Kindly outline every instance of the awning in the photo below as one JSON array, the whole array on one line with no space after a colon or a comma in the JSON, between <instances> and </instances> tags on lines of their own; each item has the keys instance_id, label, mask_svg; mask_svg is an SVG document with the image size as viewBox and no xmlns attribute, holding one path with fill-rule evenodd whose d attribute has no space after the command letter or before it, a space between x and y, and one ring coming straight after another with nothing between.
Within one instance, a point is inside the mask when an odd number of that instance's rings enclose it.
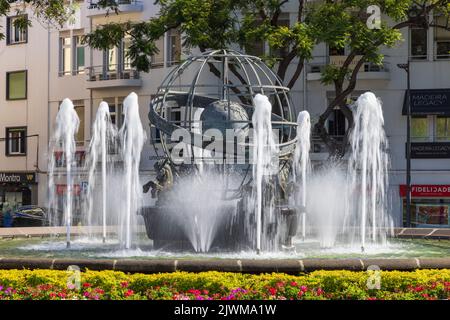
<instances>
[{"instance_id":1,"label":"awning","mask_svg":"<svg viewBox=\"0 0 450 320\"><path fill-rule=\"evenodd\" d=\"M411 115L446 115L450 116L450 89L424 89L419 90L413 89L415 90L410 90L411 94ZM407 115L407 90L405 94L403 107L402 112L403 115Z\"/></svg>"}]
</instances>

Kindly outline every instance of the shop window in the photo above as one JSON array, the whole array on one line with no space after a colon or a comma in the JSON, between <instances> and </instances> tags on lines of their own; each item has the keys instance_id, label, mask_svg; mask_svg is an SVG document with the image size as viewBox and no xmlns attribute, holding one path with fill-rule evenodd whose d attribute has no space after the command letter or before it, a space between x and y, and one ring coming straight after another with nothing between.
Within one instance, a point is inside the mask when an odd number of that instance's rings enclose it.
<instances>
[{"instance_id":1,"label":"shop window","mask_svg":"<svg viewBox=\"0 0 450 320\"><path fill-rule=\"evenodd\" d=\"M411 208L410 217L411 223L413 227L448 227L450 223L449 220L449 215L450 199L443 199L413 198L411 204ZM406 224L406 201L407 200L403 199L403 220L405 226Z\"/></svg>"},{"instance_id":2,"label":"shop window","mask_svg":"<svg viewBox=\"0 0 450 320\"><path fill-rule=\"evenodd\" d=\"M6 156L21 156L26 155L26 145L27 127L17 127L15 128L6 128Z\"/></svg>"},{"instance_id":3,"label":"shop window","mask_svg":"<svg viewBox=\"0 0 450 320\"><path fill-rule=\"evenodd\" d=\"M413 116L411 119L411 137L412 141L419 142L429 141L429 124L430 126L429 120L427 116Z\"/></svg>"},{"instance_id":4,"label":"shop window","mask_svg":"<svg viewBox=\"0 0 450 320\"><path fill-rule=\"evenodd\" d=\"M428 37L428 30L424 28L411 28L410 31L410 51L411 59L418 60L423 60L427 59Z\"/></svg>"},{"instance_id":5,"label":"shop window","mask_svg":"<svg viewBox=\"0 0 450 320\"><path fill-rule=\"evenodd\" d=\"M28 28L23 26L23 22L18 20L21 19L27 19L27 17L25 16L16 16L14 17L7 17L7 45L11 45L16 44L25 43L27 42Z\"/></svg>"},{"instance_id":6,"label":"shop window","mask_svg":"<svg viewBox=\"0 0 450 320\"><path fill-rule=\"evenodd\" d=\"M27 71L17 71L13 72L7 72L6 77L6 100L22 100L27 99Z\"/></svg>"},{"instance_id":7,"label":"shop window","mask_svg":"<svg viewBox=\"0 0 450 320\"><path fill-rule=\"evenodd\" d=\"M435 53L436 59L450 59L450 29L449 31L450 25L449 18L444 16L440 16L435 18L437 25L446 27L447 28L435 27L435 40L434 38L435 46Z\"/></svg>"}]
</instances>

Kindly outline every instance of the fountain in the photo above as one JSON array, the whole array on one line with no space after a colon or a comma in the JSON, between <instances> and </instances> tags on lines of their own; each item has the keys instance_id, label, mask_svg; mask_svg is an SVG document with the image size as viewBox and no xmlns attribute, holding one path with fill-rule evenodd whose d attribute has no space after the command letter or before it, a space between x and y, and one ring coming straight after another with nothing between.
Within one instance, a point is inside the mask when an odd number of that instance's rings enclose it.
<instances>
[{"instance_id":1,"label":"fountain","mask_svg":"<svg viewBox=\"0 0 450 320\"><path fill-rule=\"evenodd\" d=\"M132 92L124 101L125 120L120 132L110 123L107 103L102 103L97 112L86 164L89 182L84 223L89 226L101 223L102 242L70 237L71 233L74 171L72 167L78 121L70 99L64 100L56 118L55 131L51 140L49 171L50 206L54 225L59 225L58 216L64 216L66 241L50 240L15 240L7 244L0 241L3 255L29 257L40 251L47 254L52 267L56 258L94 259L99 265L127 271L136 267L151 270L203 270L208 269L253 272L300 272L325 267L334 268L366 269L373 261L366 258L410 258L408 266L421 268L419 258L448 256L448 242L436 244L427 240L406 240L391 238L393 225L387 199L388 169L387 139L383 127L382 103L371 93L364 93L353 106L354 124L349 137L348 159L320 164L309 160L311 126L309 114L304 110L295 120L288 89L260 59L229 50L215 50L188 59L169 74L150 103L149 120L161 133L152 143L164 151L155 162L155 178L141 187L139 169L141 153L146 137L139 116L138 96ZM67 183L62 215L58 214L55 187L65 176ZM106 238L106 222L118 225L116 235ZM140 215L145 221L145 232L135 228ZM428 236L445 235L446 230L433 230ZM143 206L143 191L153 198ZM401 236L418 231L402 229ZM123 262L126 257L141 259ZM57 162L56 153L64 155ZM189 260L193 250L196 258ZM316 258L327 258L318 263ZM115 151L109 156L111 146Z\"/></svg>"},{"instance_id":2,"label":"fountain","mask_svg":"<svg viewBox=\"0 0 450 320\"><path fill-rule=\"evenodd\" d=\"M55 185L54 178L56 166L55 159L55 151L61 147L62 152L61 159L64 159L66 172L66 184L64 210L64 217L66 229L66 243L67 247L70 247L70 239L72 219L72 197L73 187L72 166L76 149L75 135L78 131L80 121L74 108L72 101L68 99L64 99L57 114L56 119L53 137L50 143L50 151L49 188L50 200L49 207L52 213L55 217L51 220L55 222L58 209L56 198Z\"/></svg>"},{"instance_id":3,"label":"fountain","mask_svg":"<svg viewBox=\"0 0 450 320\"><path fill-rule=\"evenodd\" d=\"M100 219L94 219L94 209L95 191L97 187L96 183L98 171L98 165L100 162L101 184L101 199L102 207L101 211L102 237L103 242L106 242L107 212L107 198L108 178L112 173L112 161L111 153L116 145L117 131L111 120L108 103L101 102L97 111L95 120L93 126L92 135L86 159L85 169L88 173L88 188L86 198L86 210L87 216L85 220L85 224L90 227L98 223ZM91 238L93 232L89 232Z\"/></svg>"},{"instance_id":4,"label":"fountain","mask_svg":"<svg viewBox=\"0 0 450 320\"><path fill-rule=\"evenodd\" d=\"M124 101L124 121L119 133L120 138L121 154L123 161L123 174L124 188L123 192L125 196L124 206L120 213L120 229L119 236L122 246L126 249L130 249L136 223L136 214L142 205L142 189L139 177L139 168L142 149L146 139L146 135L141 123L139 113L138 97L135 93L131 93Z\"/></svg>"},{"instance_id":5,"label":"fountain","mask_svg":"<svg viewBox=\"0 0 450 320\"><path fill-rule=\"evenodd\" d=\"M306 237L306 212L307 190L307 176L310 172L310 160L309 156L310 150L310 141L311 129L310 116L307 111L302 111L298 114L297 121L297 143L293 160L293 179L297 185L300 185L300 193L295 195L297 204L300 208L301 212L302 238L304 241Z\"/></svg>"},{"instance_id":6,"label":"fountain","mask_svg":"<svg viewBox=\"0 0 450 320\"><path fill-rule=\"evenodd\" d=\"M386 241L386 233L393 228L392 220L387 211L386 193L388 186L388 166L389 160L387 152L388 143L384 130L384 121L381 103L372 92L367 92L359 97L354 107L354 126L350 135L351 154L348 164L348 177L349 181L347 199L347 207L345 219L347 226L354 227L354 223L359 223L360 228L353 228L358 234L353 234L353 238L359 238L363 251L367 241L367 229L370 229L370 238L373 243L382 243Z\"/></svg>"},{"instance_id":7,"label":"fountain","mask_svg":"<svg viewBox=\"0 0 450 320\"><path fill-rule=\"evenodd\" d=\"M273 134L271 121L272 107L267 96L257 94L254 99L255 105L255 110L253 114L252 121L254 130L253 173L253 182L252 199L251 203L255 214L256 224L256 249L258 254L262 249L263 236L267 233L263 232L263 218L265 224L273 223L274 219L273 196L267 194L267 192L274 192L267 186L270 182L268 180L278 168L278 163L274 163L274 159L278 157L278 152Z\"/></svg>"}]
</instances>

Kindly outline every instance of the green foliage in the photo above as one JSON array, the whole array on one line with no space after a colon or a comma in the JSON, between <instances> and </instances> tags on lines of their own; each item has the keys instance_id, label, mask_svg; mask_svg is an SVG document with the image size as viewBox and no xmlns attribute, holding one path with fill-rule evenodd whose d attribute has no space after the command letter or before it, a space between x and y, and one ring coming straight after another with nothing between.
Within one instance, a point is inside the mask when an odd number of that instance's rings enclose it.
<instances>
[{"instance_id":1,"label":"green foliage","mask_svg":"<svg viewBox=\"0 0 450 320\"><path fill-rule=\"evenodd\" d=\"M295 276L277 273L256 275L215 272L191 273L184 272L151 274L129 274L113 271L87 271L81 273L80 289L67 287L67 279L69 275L66 271L43 270L0 270L0 299L39 299L43 300L56 299L111 299L115 300L128 299L281 299L304 299L308 300L339 299L385 299L389 300L434 299L450 299L450 270L419 270L411 272L393 271L381 272L380 290L367 288L368 272L338 271L319 271Z\"/></svg>"}]
</instances>

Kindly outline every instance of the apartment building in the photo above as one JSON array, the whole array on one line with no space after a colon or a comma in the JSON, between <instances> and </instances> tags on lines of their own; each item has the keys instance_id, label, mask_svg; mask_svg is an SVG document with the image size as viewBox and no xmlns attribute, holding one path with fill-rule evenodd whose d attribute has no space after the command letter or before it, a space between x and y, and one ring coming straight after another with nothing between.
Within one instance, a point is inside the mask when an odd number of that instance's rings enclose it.
<instances>
[{"instance_id":1,"label":"apartment building","mask_svg":"<svg viewBox=\"0 0 450 320\"><path fill-rule=\"evenodd\" d=\"M152 69L150 73L139 73L131 67L130 61L126 56L129 44L128 39L124 39L120 46L103 52L91 49L81 44L81 37L98 26L108 22L148 20L156 15L158 9L152 1L120 0L120 12L117 16L114 12L109 14L95 5L96 1L72 1L78 8L74 18L62 28L50 25L45 25L33 18L32 13L28 11L28 17L32 19L33 26L25 30L16 30L13 23L15 13L10 17L0 19L0 25L4 26L7 33L6 39L0 42L0 85L4 88L0 94L0 203L8 202L16 206L31 204L45 206L47 201L49 144L52 134L55 118L63 98L70 98L73 102L80 121L80 126L76 139L77 149L76 153L75 208L80 209L80 197L87 185L87 175L82 169L91 133L91 126L100 102L105 101L109 103L112 120L119 128L123 120L123 100L131 91L139 94L140 116L149 137L150 129L147 116L150 99L165 76L181 59L181 38L179 33L171 31L157 42L159 53L152 57ZM141 174L150 176L153 162L149 143L142 155ZM65 177L62 169L55 179L57 195L62 198L66 190ZM65 165L61 152L55 152L57 170Z\"/></svg>"},{"instance_id":2,"label":"apartment building","mask_svg":"<svg viewBox=\"0 0 450 320\"><path fill-rule=\"evenodd\" d=\"M120 127L122 120L122 101L132 90L139 95L140 117L149 136L151 131L147 116L150 99L165 76L183 57L180 33L170 32L158 41L159 53L152 58L152 70L148 73L137 73L131 66L126 54L129 43L125 38L120 46L103 52L85 47L80 43L80 37L102 24L112 21L147 20L156 15L159 9L150 1L126 0L120 2L120 13L105 15L106 11L96 8L95 1L74 1L80 5L75 20L62 28L43 25L37 21L26 31L15 30L11 17L0 19L0 23L7 32L7 38L0 42L0 139L0 202L13 202L18 205L33 204L45 205L47 197L48 144L59 105L66 96L73 101L80 120L80 128L77 138L78 177L76 181L78 193L82 193L86 186L87 178L81 167L90 138L91 126L99 103L103 100L109 103L113 121ZM396 66L411 60L413 161L412 165L413 201L411 219L415 226L449 226L450 186L450 31L432 29L402 29L405 41L392 49L382 49L387 58L382 66L367 64L360 71L354 97L370 89L382 100L386 132L389 139L391 162L389 195L396 225L402 225L404 216L406 159L405 154L406 131L405 98L407 81L406 72ZM336 50L319 43L314 51L314 58L308 63L292 91L292 98L296 112L308 110L314 123L334 95L334 88L320 83L320 72L327 63L340 64L346 59L347 50ZM348 125L338 107L327 121L328 130L337 137L342 136ZM147 142L142 155L141 168L143 180L151 176L154 159L153 147ZM327 160L328 154L323 144L314 136L311 157L314 162ZM288 24L296 20L297 5L293 1L286 4L286 9L281 18ZM269 49L266 43L259 43L248 50L259 54ZM58 193L62 196L66 190L63 176L56 181Z\"/></svg>"}]
</instances>

